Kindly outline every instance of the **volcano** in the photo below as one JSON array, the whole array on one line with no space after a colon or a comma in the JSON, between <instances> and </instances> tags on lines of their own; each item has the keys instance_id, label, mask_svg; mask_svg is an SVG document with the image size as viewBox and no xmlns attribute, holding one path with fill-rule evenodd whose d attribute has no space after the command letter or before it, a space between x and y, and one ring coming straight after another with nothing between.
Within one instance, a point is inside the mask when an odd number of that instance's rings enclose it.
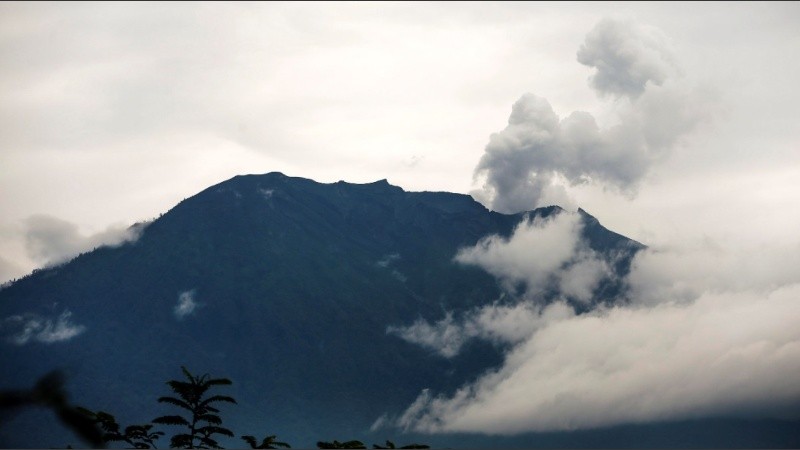
<instances>
[{"instance_id":1,"label":"volcano","mask_svg":"<svg viewBox=\"0 0 800 450\"><path fill-rule=\"evenodd\" d=\"M386 433L369 431L376 418L400 413L425 389L447 393L502 363L503 348L488 342L470 341L456 357L445 358L387 332L390 326L407 325L419 319L435 322L449 314L468 311L495 302L513 302L494 277L477 267L456 263L456 253L490 235L509 237L519 222L566 213L557 205L509 215L490 211L467 195L442 192L408 192L383 180L365 184L339 182L327 184L277 173L233 177L183 201L154 221L137 226L139 239L116 247L101 247L54 267L41 269L0 289L0 376L3 388L25 388L50 370L61 369L67 376L70 399L87 408L113 412L122 423L145 423L166 411L155 399L169 392L163 382L180 376L180 367L233 380L226 392L240 402L223 410L225 424L240 434L275 434L294 445L311 446L318 440L356 436L383 442ZM620 299L632 257L644 246L603 227L594 217L581 210L582 238L593 251L610 261L614 274L597 286L596 299ZM3 446L42 447L76 444L76 438L43 411L21 413L0 429ZM421 436L417 439L459 445L458 438Z\"/></svg>"}]
</instances>

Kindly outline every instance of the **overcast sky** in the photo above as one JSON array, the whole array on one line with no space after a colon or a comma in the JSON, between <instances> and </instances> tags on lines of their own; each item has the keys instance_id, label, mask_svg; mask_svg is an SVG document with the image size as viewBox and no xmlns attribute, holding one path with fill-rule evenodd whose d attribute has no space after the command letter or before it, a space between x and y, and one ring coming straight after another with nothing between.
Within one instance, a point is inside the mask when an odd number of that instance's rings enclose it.
<instances>
[{"instance_id":1,"label":"overcast sky","mask_svg":"<svg viewBox=\"0 0 800 450\"><path fill-rule=\"evenodd\" d=\"M514 103L527 93L545 100L560 119L578 110L592 114L601 129L623 120L626 99L589 82L596 68L585 54L581 63L577 54L588 33L604 18L626 20L656 35L668 57L662 63L685 88L701 93L708 111L655 161L648 160L635 174L589 173L612 181L567 186L542 199L584 208L614 230L650 244L681 238L752 241L793 239L800 226L800 127L795 125L800 113L800 59L800 7L797 3L671 4L497 4L493 3L361 4L195 4L1 3L0 14L0 279L18 276L49 260L30 235L43 220L56 221L77 249L82 239L154 217L208 186L238 174L277 171L322 181L368 182L384 178L408 190L442 190L478 194L484 184L474 176L492 134L505 130Z\"/></svg>"},{"instance_id":2,"label":"overcast sky","mask_svg":"<svg viewBox=\"0 0 800 450\"><path fill-rule=\"evenodd\" d=\"M5 3L0 3L0 283L102 244L118 244L137 235L128 225L153 218L200 190L239 174L279 171L324 182L370 182L385 178L409 191L436 190L469 193L493 210L513 212L553 203L586 210L609 228L651 246L637 257L628 279L630 305L578 315L565 303L540 306L523 295L514 307L489 306L437 321L393 325L388 332L452 358L467 339L490 339L511 345L503 364L449 397L426 391L399 417L378 420L427 432L482 431L497 433L585 428L623 423L727 414L795 418L800 400L800 367L800 237L800 57L800 3L583 4L505 3L265 3ZM611 272L580 240L580 225L572 215L554 221L520 225L510 240L490 238L480 246L460 251L453 263L481 266L504 284L552 282L572 298L588 302L593 287Z\"/></svg>"}]
</instances>

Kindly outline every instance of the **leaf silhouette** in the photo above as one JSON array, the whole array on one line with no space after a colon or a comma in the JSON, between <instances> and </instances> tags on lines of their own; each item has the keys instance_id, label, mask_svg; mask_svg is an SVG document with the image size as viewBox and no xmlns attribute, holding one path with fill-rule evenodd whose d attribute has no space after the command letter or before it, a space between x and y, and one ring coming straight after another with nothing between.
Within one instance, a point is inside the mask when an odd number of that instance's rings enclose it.
<instances>
[{"instance_id":1,"label":"leaf silhouette","mask_svg":"<svg viewBox=\"0 0 800 450\"><path fill-rule=\"evenodd\" d=\"M171 446L181 448L217 448L220 444L212 437L215 435L234 436L232 431L222 426L222 418L217 414L221 411L211 405L217 403L237 403L233 397L222 395L206 395L212 387L231 385L231 380L224 378L210 378L208 374L194 375L183 365L181 370L186 380L171 380L166 383L177 397L169 396L159 397L158 402L170 404L188 412L189 416L185 417L176 415L156 417L152 422L169 425L184 426L186 432L175 435L171 439Z\"/></svg>"}]
</instances>

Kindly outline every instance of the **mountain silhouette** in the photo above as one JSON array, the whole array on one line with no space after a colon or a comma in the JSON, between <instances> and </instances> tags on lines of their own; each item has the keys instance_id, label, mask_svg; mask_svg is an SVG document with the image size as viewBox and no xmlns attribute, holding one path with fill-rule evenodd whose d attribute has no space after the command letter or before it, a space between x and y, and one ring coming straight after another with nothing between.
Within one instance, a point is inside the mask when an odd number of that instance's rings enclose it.
<instances>
[{"instance_id":1,"label":"mountain silhouette","mask_svg":"<svg viewBox=\"0 0 800 450\"><path fill-rule=\"evenodd\" d=\"M481 269L453 262L457 251L490 235L508 236L525 217L546 217L563 212L555 206L509 215L489 211L469 196L442 192L408 192L383 180L368 184L322 183L277 173L234 177L185 200L152 222L141 226L139 239L121 246L97 248L57 267L43 269L0 289L1 375L3 387L23 387L54 368L65 369L72 400L90 408L112 411L126 423L144 423L163 413L153 399L166 393L164 381L175 377L180 365L234 380L229 392L240 404L223 412L227 424L245 434L272 431L290 443L307 446L329 436L368 436L370 426L380 415L401 413L424 388L447 394L502 362L502 348L482 340L468 343L456 357L447 359L387 332L387 327L442 319L448 312L462 312L503 299L499 281ZM604 228L595 218L580 210L583 237L591 248L609 259L616 274L598 287L598 297L615 299L624 287L618 280L628 271L632 256L644 246ZM16 417L13 433L7 426L0 429L0 443L16 446L66 445L69 434L44 435L31 418Z\"/></svg>"}]
</instances>

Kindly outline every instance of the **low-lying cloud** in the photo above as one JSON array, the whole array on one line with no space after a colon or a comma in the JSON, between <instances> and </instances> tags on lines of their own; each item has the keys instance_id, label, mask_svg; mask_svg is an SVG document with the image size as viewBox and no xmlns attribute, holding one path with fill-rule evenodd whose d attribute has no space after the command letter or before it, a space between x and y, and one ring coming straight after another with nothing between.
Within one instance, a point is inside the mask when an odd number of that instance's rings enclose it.
<instances>
[{"instance_id":1,"label":"low-lying cloud","mask_svg":"<svg viewBox=\"0 0 800 450\"><path fill-rule=\"evenodd\" d=\"M665 159L676 145L710 115L713 103L708 93L690 86L680 77L665 39L657 31L631 22L607 19L600 22L587 36L578 53L578 61L597 70L589 82L599 96L616 98L616 125L601 129L593 115L578 110L561 119L546 99L532 94L525 94L514 104L506 129L492 135L474 174L482 186L471 194L496 212L514 213L552 204L571 204L565 186L593 183L633 196L653 164Z\"/></svg>"},{"instance_id":2,"label":"low-lying cloud","mask_svg":"<svg viewBox=\"0 0 800 450\"><path fill-rule=\"evenodd\" d=\"M464 344L472 338L481 338L500 344L516 344L526 339L535 331L552 318L574 313L568 302L573 301L585 306L592 302L595 289L603 278L614 276L608 263L589 246L582 236L584 222L580 214L561 210L548 216L525 217L508 238L491 235L480 240L476 245L460 249L454 258L457 263L481 267L499 280L505 292L498 301L488 306L457 315L453 312L446 313L444 318L434 323L419 319L409 326L390 326L386 331L409 342L423 346L447 358L456 356ZM553 298L557 299L554 304L546 305Z\"/></svg>"},{"instance_id":3,"label":"low-lying cloud","mask_svg":"<svg viewBox=\"0 0 800 450\"><path fill-rule=\"evenodd\" d=\"M19 275L19 274L24 273L24 269L20 266L12 261L0 256L0 287L2 287L7 281L12 279Z\"/></svg>"},{"instance_id":4,"label":"low-lying cloud","mask_svg":"<svg viewBox=\"0 0 800 450\"><path fill-rule=\"evenodd\" d=\"M534 298L549 290L556 289L564 295L581 302L589 302L595 288L604 276L610 276L611 272L606 262L597 255L582 238L583 223L580 214L563 211L545 218L537 217L520 223L508 239L494 235L483 239L475 246L461 249L454 258L459 263L479 266L499 279L508 292L515 294L521 289L525 296Z\"/></svg>"},{"instance_id":5,"label":"low-lying cloud","mask_svg":"<svg viewBox=\"0 0 800 450\"><path fill-rule=\"evenodd\" d=\"M70 340L87 330L85 326L73 323L71 319L72 313L68 310L64 310L60 315L54 318L31 313L11 316L3 320L0 327L7 342L20 346L33 342L48 344Z\"/></svg>"},{"instance_id":6,"label":"low-lying cloud","mask_svg":"<svg viewBox=\"0 0 800 450\"><path fill-rule=\"evenodd\" d=\"M454 432L463 431L508 434L535 431L573 430L631 423L714 416L783 415L796 413L800 398L800 382L793 374L800 373L800 329L796 325L800 315L800 283L763 293L705 294L690 304L664 303L652 308L615 308L549 321L507 354L503 367L462 388L452 397L434 396L429 392L424 392L397 422L401 426L421 432Z\"/></svg>"},{"instance_id":7,"label":"low-lying cloud","mask_svg":"<svg viewBox=\"0 0 800 450\"><path fill-rule=\"evenodd\" d=\"M404 283L407 281L407 276L400 271L396 268L391 267L397 260L401 259L400 253L392 253L384 256L379 260L376 263L377 266L383 268L388 269L392 277L401 282Z\"/></svg>"},{"instance_id":8,"label":"low-lying cloud","mask_svg":"<svg viewBox=\"0 0 800 450\"><path fill-rule=\"evenodd\" d=\"M800 282L800 264L797 256L800 252L800 244L763 245L728 248L709 240L680 246L650 248L637 254L634 258L631 272L627 279L630 301L640 305L654 305L664 301L689 302L707 291L725 292L740 291L769 292L780 287Z\"/></svg>"},{"instance_id":9,"label":"low-lying cloud","mask_svg":"<svg viewBox=\"0 0 800 450\"><path fill-rule=\"evenodd\" d=\"M586 429L624 424L711 417L778 418L798 419L800 410L800 358L800 269L796 262L797 246L746 248L727 248L707 241L701 244L641 250L635 257L630 274L624 280L629 288L614 306L601 305L581 315L562 300L544 306L523 295L517 304L504 306L490 305L459 316L453 313L432 325L422 321L392 331L405 339L452 358L468 339L501 340L509 345L502 365L448 396L426 390L392 423L408 430L431 433L470 432L505 434ZM501 278L509 272L492 272Z\"/></svg>"},{"instance_id":10,"label":"low-lying cloud","mask_svg":"<svg viewBox=\"0 0 800 450\"><path fill-rule=\"evenodd\" d=\"M422 319L416 321L409 327L389 327L387 332L410 342L429 349L447 358L455 357L465 343L472 339L479 338L499 344L518 344L526 339L539 328L550 321L569 316L575 313L565 302L559 302L543 307L532 302L523 302L511 305L494 304L473 310L458 318L451 312L447 313L443 319L432 324Z\"/></svg>"},{"instance_id":11,"label":"low-lying cloud","mask_svg":"<svg viewBox=\"0 0 800 450\"><path fill-rule=\"evenodd\" d=\"M389 267L389 265L396 261L400 259L400 254L398 253L392 253L386 255L376 262L376 265L380 267L385 268Z\"/></svg>"},{"instance_id":12,"label":"low-lying cloud","mask_svg":"<svg viewBox=\"0 0 800 450\"><path fill-rule=\"evenodd\" d=\"M175 316L179 321L194 313L198 305L195 300L195 290L190 290L179 293L178 300L173 310Z\"/></svg>"},{"instance_id":13,"label":"low-lying cloud","mask_svg":"<svg viewBox=\"0 0 800 450\"><path fill-rule=\"evenodd\" d=\"M87 236L81 235L76 224L54 217L46 215L33 215L24 221L25 248L32 259L41 264L48 265L58 264L66 261L81 253L103 246L118 246L138 239L142 227L128 227L120 225L113 225L100 232Z\"/></svg>"}]
</instances>

